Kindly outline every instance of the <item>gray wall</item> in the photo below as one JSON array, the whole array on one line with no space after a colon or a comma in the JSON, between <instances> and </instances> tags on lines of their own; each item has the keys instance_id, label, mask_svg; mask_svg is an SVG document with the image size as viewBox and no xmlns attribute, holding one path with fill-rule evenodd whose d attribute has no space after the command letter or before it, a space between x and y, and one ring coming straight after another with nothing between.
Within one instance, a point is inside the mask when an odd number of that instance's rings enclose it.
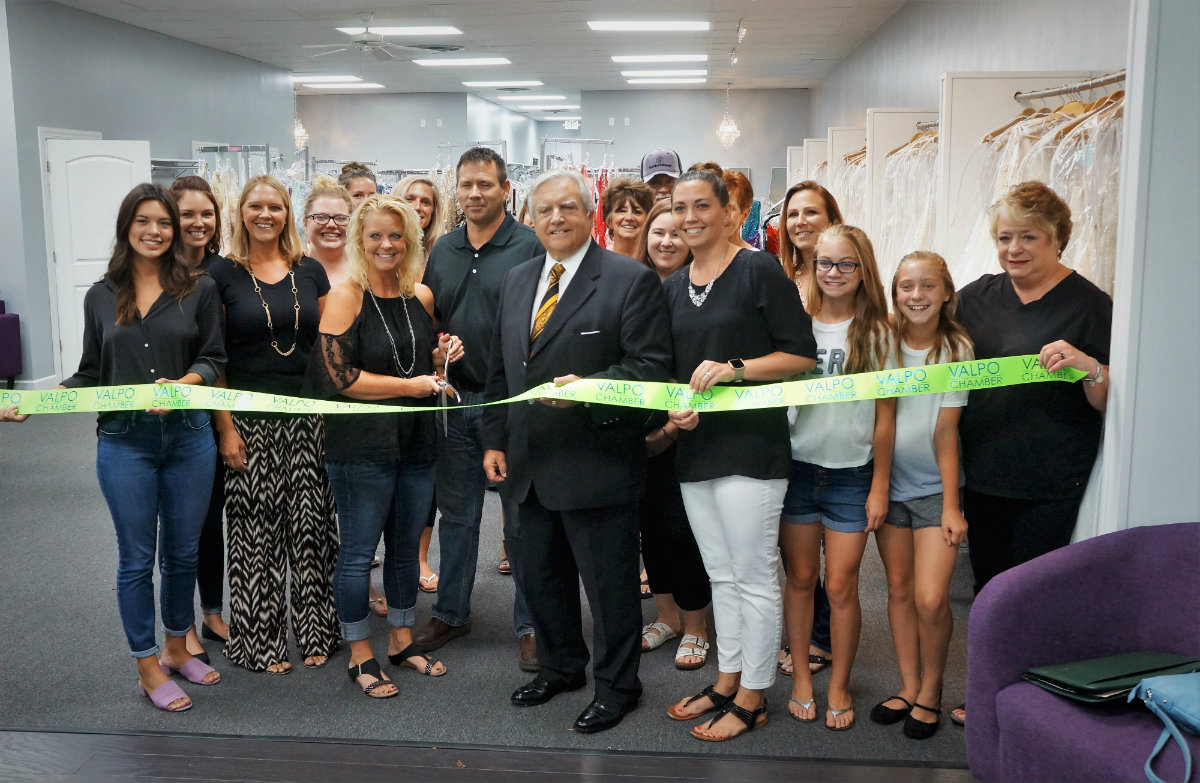
<instances>
[{"instance_id":1,"label":"gray wall","mask_svg":"<svg viewBox=\"0 0 1200 783\"><path fill-rule=\"evenodd\" d=\"M22 314L26 380L45 378L53 373L48 279L37 130L39 126L102 132L104 138L149 140L154 157L189 158L192 139L233 143L268 143L286 154L291 152L292 87L289 72L48 2L10 0L6 3L13 97L25 256L7 253L0 262L0 288L11 310ZM0 116L0 173L4 164L3 116Z\"/></svg>"},{"instance_id":2,"label":"gray wall","mask_svg":"<svg viewBox=\"0 0 1200 783\"><path fill-rule=\"evenodd\" d=\"M939 108L940 76L945 71L1116 70L1125 66L1129 23L1130 0L989 0L985 2L908 2L845 60L838 64L813 92L808 136L825 137L829 126L863 126L867 107Z\"/></svg>"},{"instance_id":3,"label":"gray wall","mask_svg":"<svg viewBox=\"0 0 1200 783\"><path fill-rule=\"evenodd\" d=\"M713 160L724 166L750 168L755 194L767 194L771 181L771 168L786 166L786 146L802 143L809 120L809 91L801 89L769 90L732 90L730 96L732 114L742 134L730 150L723 150L715 134L725 109L725 94L723 90L669 90L591 91L582 93L580 134L586 138L614 138L617 167L637 167L644 154L657 147L673 148L680 154L685 167L698 161ZM600 147L593 147L593 160ZM610 117L614 118L614 126L608 123Z\"/></svg>"},{"instance_id":4,"label":"gray wall","mask_svg":"<svg viewBox=\"0 0 1200 783\"><path fill-rule=\"evenodd\" d=\"M467 141L488 141L502 139L507 140L507 162L529 164L537 152L538 124L533 118L467 93L466 97L467 115Z\"/></svg>"},{"instance_id":5,"label":"gray wall","mask_svg":"<svg viewBox=\"0 0 1200 783\"><path fill-rule=\"evenodd\" d=\"M428 169L434 167L440 153L444 162L455 159L464 149L458 145L453 150L438 149L438 143L462 144L467 138L467 109L463 94L447 93L412 93L406 94L298 96L297 113L309 134L311 155L322 159L375 161L381 169Z\"/></svg>"}]
</instances>

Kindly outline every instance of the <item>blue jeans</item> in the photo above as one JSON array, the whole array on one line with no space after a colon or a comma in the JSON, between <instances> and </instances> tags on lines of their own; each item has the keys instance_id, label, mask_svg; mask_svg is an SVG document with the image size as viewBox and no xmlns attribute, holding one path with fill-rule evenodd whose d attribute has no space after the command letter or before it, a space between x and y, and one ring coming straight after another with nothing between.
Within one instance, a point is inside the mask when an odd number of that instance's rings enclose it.
<instances>
[{"instance_id":1,"label":"blue jeans","mask_svg":"<svg viewBox=\"0 0 1200 783\"><path fill-rule=\"evenodd\" d=\"M336 503L340 542L334 578L334 599L343 638L352 641L368 639L370 629L368 603L369 575L372 561L382 533L385 545L384 589L388 603L387 620L392 627L409 627L413 626L420 573L418 554L420 541L433 495L434 466L432 462L407 463L388 460L380 462L327 462L326 466Z\"/></svg>"},{"instance_id":2,"label":"blue jeans","mask_svg":"<svg viewBox=\"0 0 1200 783\"><path fill-rule=\"evenodd\" d=\"M447 413L448 429L444 431L438 414L438 442L436 469L437 502L441 517L438 528L440 554L438 591L432 615L451 626L461 626L470 621L470 605L477 565L479 533L487 481L483 470L482 425L482 408L475 407L452 410ZM517 636L533 632L533 625L521 588L515 587L513 627ZM482 403L484 394L460 390L460 401L465 404ZM515 562L510 553L510 563Z\"/></svg>"},{"instance_id":3,"label":"blue jeans","mask_svg":"<svg viewBox=\"0 0 1200 783\"><path fill-rule=\"evenodd\" d=\"M117 413L98 426L97 478L114 524L118 545L117 594L119 612L132 656L138 658L157 655L153 578L156 545L159 553L160 601L164 632L171 636L185 636L194 621L193 598L198 547L212 485L216 456L216 448L207 411L174 411L165 416L142 411Z\"/></svg>"}]
</instances>

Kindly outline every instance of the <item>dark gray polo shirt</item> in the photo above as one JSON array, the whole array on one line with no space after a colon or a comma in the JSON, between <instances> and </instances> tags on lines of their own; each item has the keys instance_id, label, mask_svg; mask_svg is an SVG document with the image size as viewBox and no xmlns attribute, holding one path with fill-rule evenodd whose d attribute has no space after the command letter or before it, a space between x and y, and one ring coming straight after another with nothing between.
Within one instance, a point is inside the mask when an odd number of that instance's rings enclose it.
<instances>
[{"instance_id":1,"label":"dark gray polo shirt","mask_svg":"<svg viewBox=\"0 0 1200 783\"><path fill-rule=\"evenodd\" d=\"M465 225L440 238L433 248L423 282L432 290L435 306L435 316L439 319L442 331L461 337L466 352L462 359L451 366L451 382L467 391L481 391L487 379L487 363L503 278L510 269L544 252L533 230L508 214L492 238L479 249L470 246Z\"/></svg>"}]
</instances>

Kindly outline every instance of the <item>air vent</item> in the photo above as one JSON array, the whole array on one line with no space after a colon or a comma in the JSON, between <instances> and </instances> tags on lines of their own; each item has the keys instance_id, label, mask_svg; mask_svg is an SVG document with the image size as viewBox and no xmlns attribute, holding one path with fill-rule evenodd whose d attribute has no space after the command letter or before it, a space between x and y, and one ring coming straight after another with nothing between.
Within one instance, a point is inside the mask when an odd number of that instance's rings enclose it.
<instances>
[{"instance_id":1,"label":"air vent","mask_svg":"<svg viewBox=\"0 0 1200 783\"><path fill-rule=\"evenodd\" d=\"M414 49L436 53L451 53L463 51L464 47L459 45L441 44L430 44L426 45L418 44L404 44L402 48L410 49Z\"/></svg>"},{"instance_id":2,"label":"air vent","mask_svg":"<svg viewBox=\"0 0 1200 783\"><path fill-rule=\"evenodd\" d=\"M500 92L512 93L525 92L530 91L530 88L522 87L503 87L499 88L495 88Z\"/></svg>"}]
</instances>

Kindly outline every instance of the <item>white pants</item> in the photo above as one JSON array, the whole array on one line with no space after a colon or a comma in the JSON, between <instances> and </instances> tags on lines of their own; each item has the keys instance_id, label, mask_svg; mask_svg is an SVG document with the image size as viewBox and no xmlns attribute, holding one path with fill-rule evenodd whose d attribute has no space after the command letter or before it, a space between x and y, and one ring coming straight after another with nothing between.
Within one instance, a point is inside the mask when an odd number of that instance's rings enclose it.
<instances>
[{"instance_id":1,"label":"white pants","mask_svg":"<svg viewBox=\"0 0 1200 783\"><path fill-rule=\"evenodd\" d=\"M787 479L761 480L736 475L706 481L681 483L683 502L712 585L712 599L717 638L719 670L723 673L741 673L741 686L755 690L769 688L775 680L782 621L782 595L777 575L779 566L778 542L780 517L787 484Z\"/></svg>"}]
</instances>

